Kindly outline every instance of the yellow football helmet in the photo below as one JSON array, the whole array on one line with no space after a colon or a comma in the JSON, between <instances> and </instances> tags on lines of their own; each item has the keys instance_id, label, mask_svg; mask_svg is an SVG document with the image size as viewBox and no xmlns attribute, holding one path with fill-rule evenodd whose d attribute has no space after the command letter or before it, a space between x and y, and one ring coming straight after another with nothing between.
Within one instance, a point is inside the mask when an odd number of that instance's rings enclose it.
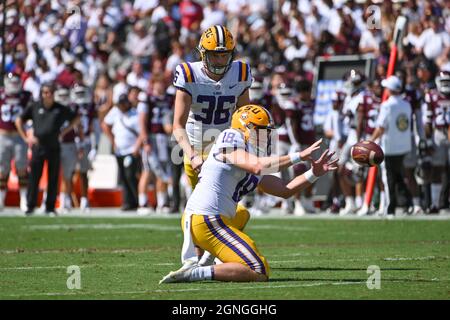
<instances>
[{"instance_id":1,"label":"yellow football helmet","mask_svg":"<svg viewBox=\"0 0 450 320\"><path fill-rule=\"evenodd\" d=\"M241 107L234 112L231 123L231 128L239 130L244 134L245 141L250 143L255 149L258 156L265 156L270 155L271 151L272 131L275 128L273 119L269 111L265 108L259 105L254 105L252 104Z\"/></svg>"},{"instance_id":2,"label":"yellow football helmet","mask_svg":"<svg viewBox=\"0 0 450 320\"><path fill-rule=\"evenodd\" d=\"M198 48L197 48L200 53L205 68L212 73L218 75L224 75L229 69L233 60L235 52L235 42L231 33L226 27L220 25L216 25L207 29L202 35L199 42ZM211 56L218 53L227 55L226 62L225 64L217 64L211 61Z\"/></svg>"}]
</instances>

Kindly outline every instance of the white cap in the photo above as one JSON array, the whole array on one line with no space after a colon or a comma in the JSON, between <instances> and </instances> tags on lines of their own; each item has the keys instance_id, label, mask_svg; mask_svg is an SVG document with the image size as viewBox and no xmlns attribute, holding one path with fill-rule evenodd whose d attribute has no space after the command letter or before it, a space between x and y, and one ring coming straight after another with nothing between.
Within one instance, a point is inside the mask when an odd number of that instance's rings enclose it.
<instances>
[{"instance_id":1,"label":"white cap","mask_svg":"<svg viewBox=\"0 0 450 320\"><path fill-rule=\"evenodd\" d=\"M388 77L388 78L381 81L381 85L386 88L393 91L400 92L402 89L402 85L401 81L398 77L393 75L393 76Z\"/></svg>"}]
</instances>

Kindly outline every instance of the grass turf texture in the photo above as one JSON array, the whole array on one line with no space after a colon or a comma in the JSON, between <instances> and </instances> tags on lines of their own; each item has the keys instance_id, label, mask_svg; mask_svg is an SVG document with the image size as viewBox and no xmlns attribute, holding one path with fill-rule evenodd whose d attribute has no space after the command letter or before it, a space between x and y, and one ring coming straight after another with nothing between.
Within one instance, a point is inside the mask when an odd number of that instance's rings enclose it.
<instances>
[{"instance_id":1,"label":"grass turf texture","mask_svg":"<svg viewBox=\"0 0 450 320\"><path fill-rule=\"evenodd\" d=\"M381 221L270 219L253 219L248 223L247 232L255 241L262 254L267 257L272 270L270 283L229 283L209 282L157 285L158 281L171 270L178 269L182 238L178 219L156 218L147 219L133 218L109 218L33 217L29 218L3 217L0 222L0 299L358 299L450 299L450 293L450 231L450 221ZM66 284L68 276L66 268L71 265L79 265L81 272L81 290L68 290ZM381 268L381 290L369 290L365 284L368 278L367 267L375 264Z\"/></svg>"}]
</instances>

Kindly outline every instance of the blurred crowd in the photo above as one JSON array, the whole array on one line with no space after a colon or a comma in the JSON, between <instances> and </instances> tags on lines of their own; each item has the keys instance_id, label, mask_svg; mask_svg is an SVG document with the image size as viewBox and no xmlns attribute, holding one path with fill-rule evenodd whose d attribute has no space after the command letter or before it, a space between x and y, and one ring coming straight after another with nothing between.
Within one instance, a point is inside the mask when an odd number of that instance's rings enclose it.
<instances>
[{"instance_id":1,"label":"blurred crowd","mask_svg":"<svg viewBox=\"0 0 450 320\"><path fill-rule=\"evenodd\" d=\"M1 44L5 53L5 70L20 79L20 90L30 93L30 101L39 101L42 83L52 82L56 84L55 98L62 104L71 105L81 104L93 106L84 108L86 132L70 141L77 146L71 152L87 147L85 134L89 136L88 161L93 162L102 132L109 138L116 157L132 157L120 162L130 164L120 169L125 198L123 210L140 210L144 214L152 210L146 195L150 183L157 190L157 209L179 213L182 192L178 183L182 174L182 166L166 165L174 145L170 140L174 89L171 84L175 67L182 62L200 60L196 49L201 33L210 26L220 24L227 26L235 37L237 58L250 63L254 80L250 93L252 100L272 105L279 128L280 146L287 150L309 144L315 137L324 136L339 149L345 142L329 126L314 123L314 99L311 95L315 59L320 56L328 56L372 53L376 59L375 79L348 80L349 91L336 93L333 98L333 110L344 127L346 119L344 102L346 96L363 90L377 102L383 93L379 82L385 77L396 18L401 15L408 17L408 28L399 57L399 66L404 86L415 95L414 102L421 109L427 93L435 88L435 79L440 70L450 69L450 1L404 1L302 0L295 1L281 0L134 0L19 0L7 1L5 42ZM353 213L362 206L364 173L348 167L339 171L339 175L351 176L350 192L333 189L323 208L335 212ZM314 190L308 190L294 203L281 203L282 208L290 212L315 212L312 197ZM256 193L254 213L276 204L275 200ZM66 192L61 203L62 208L70 209L72 204ZM425 210L440 210L429 201L420 205ZM139 159L146 156L154 158L146 168ZM448 207L448 195L441 198L440 208ZM68 184L74 168L65 175ZM126 121L120 121L121 114L126 114ZM414 169L409 178L417 179ZM418 142L427 138L418 136Z\"/></svg>"}]
</instances>

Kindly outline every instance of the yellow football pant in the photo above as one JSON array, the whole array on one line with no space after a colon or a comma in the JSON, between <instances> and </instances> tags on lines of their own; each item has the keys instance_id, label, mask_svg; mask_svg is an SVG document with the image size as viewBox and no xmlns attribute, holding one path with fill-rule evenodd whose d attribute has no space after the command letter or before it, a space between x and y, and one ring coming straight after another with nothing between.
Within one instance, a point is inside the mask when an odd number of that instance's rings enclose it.
<instances>
[{"instance_id":1,"label":"yellow football pant","mask_svg":"<svg viewBox=\"0 0 450 320\"><path fill-rule=\"evenodd\" d=\"M194 243L201 248L208 251L213 255L218 258L224 263L228 263L233 262L242 264L248 267L255 272L269 276L270 272L270 268L266 259L262 256L257 248L255 243L250 237L240 230L233 226L233 220L221 215L209 216L192 214L191 230Z\"/></svg>"}]
</instances>

